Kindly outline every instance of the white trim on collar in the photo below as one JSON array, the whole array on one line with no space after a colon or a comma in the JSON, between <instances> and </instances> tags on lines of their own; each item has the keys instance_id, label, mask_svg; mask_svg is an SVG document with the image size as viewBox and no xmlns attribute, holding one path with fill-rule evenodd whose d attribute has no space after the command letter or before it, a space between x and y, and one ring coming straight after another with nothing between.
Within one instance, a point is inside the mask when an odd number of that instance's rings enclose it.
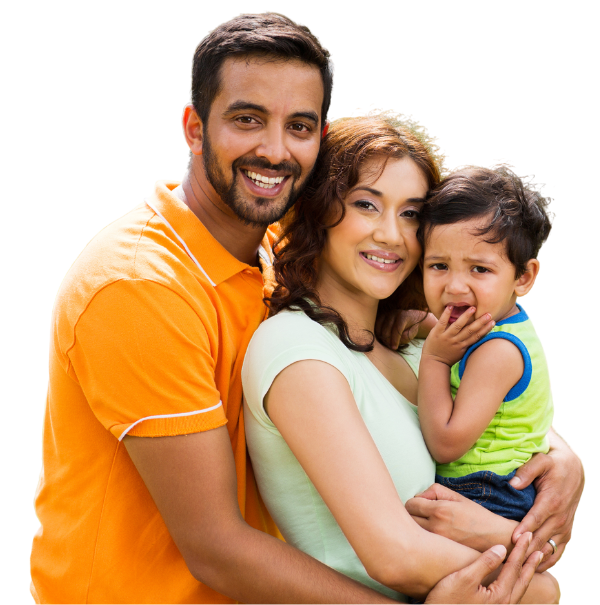
<instances>
[{"instance_id":1,"label":"white trim on collar","mask_svg":"<svg viewBox=\"0 0 600 605\"><path fill-rule=\"evenodd\" d=\"M173 233L179 242L180 242L191 259L200 270L207 279L212 286L216 288L216 284L214 283L206 272L192 253L183 239L179 235L172 226L166 219L154 206L154 205L147 200L144 200L147 205L155 212L170 229Z\"/></svg>"},{"instance_id":2,"label":"white trim on collar","mask_svg":"<svg viewBox=\"0 0 600 605\"><path fill-rule=\"evenodd\" d=\"M271 259L266 251L262 245L261 245L258 251L259 257L263 259L267 266L272 266L272 262Z\"/></svg>"}]
</instances>

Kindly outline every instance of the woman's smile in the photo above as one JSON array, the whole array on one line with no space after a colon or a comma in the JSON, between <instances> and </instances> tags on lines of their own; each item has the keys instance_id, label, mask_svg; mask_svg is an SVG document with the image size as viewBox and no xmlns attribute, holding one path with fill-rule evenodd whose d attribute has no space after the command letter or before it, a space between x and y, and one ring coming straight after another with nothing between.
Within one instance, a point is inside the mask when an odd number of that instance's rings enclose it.
<instances>
[{"instance_id":1,"label":"woman's smile","mask_svg":"<svg viewBox=\"0 0 600 605\"><path fill-rule=\"evenodd\" d=\"M378 270L388 272L393 272L401 266L402 260L397 254L381 250L370 250L366 251L362 251L358 254L364 259L366 263Z\"/></svg>"}]
</instances>

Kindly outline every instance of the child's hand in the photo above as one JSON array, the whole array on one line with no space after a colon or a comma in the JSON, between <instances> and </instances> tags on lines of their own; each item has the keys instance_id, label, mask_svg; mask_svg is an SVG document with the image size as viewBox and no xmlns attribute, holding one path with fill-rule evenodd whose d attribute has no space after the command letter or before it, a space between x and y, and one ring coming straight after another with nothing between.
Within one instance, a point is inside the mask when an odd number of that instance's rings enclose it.
<instances>
[{"instance_id":1,"label":"child's hand","mask_svg":"<svg viewBox=\"0 0 600 605\"><path fill-rule=\"evenodd\" d=\"M450 366L456 363L463 357L466 350L489 332L496 325L488 312L471 323L468 323L476 311L476 307L471 307L466 311L452 324L448 324L453 306L447 306L436 325L432 329L424 344L423 355L431 358Z\"/></svg>"}]
</instances>

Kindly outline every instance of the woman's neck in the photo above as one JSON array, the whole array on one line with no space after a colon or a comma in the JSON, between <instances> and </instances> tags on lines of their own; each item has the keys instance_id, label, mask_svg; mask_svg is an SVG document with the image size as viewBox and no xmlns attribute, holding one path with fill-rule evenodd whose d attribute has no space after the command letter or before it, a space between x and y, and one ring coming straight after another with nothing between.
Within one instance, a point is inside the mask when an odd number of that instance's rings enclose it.
<instances>
[{"instance_id":1,"label":"woman's neck","mask_svg":"<svg viewBox=\"0 0 600 605\"><path fill-rule=\"evenodd\" d=\"M361 292L353 292L343 284L327 275L320 275L317 285L317 291L322 304L335 309L342 317L347 325L351 339L355 342L362 343L372 338L364 332L374 333L378 305L379 301Z\"/></svg>"}]
</instances>

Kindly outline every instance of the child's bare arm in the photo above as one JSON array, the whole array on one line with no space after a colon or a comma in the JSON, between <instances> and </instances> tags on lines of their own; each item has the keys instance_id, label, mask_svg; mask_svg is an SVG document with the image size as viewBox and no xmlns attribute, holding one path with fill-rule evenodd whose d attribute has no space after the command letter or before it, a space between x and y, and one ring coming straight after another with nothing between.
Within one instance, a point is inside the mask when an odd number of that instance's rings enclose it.
<instances>
[{"instance_id":1,"label":"child's bare arm","mask_svg":"<svg viewBox=\"0 0 600 605\"><path fill-rule=\"evenodd\" d=\"M450 367L460 359L469 346L493 327L494 323L483 316L471 324L466 324L475 312L473 308L463 314L453 325L446 324L452 310L447 309L425 343L419 373L419 416L424 437L431 453L438 462L445 463L455 460L464 454L476 441L490 422L506 394L522 375L523 365L521 354L513 344L502 339L496 339L485 343L471 354L455 401L452 400L450 388Z\"/></svg>"}]
</instances>

